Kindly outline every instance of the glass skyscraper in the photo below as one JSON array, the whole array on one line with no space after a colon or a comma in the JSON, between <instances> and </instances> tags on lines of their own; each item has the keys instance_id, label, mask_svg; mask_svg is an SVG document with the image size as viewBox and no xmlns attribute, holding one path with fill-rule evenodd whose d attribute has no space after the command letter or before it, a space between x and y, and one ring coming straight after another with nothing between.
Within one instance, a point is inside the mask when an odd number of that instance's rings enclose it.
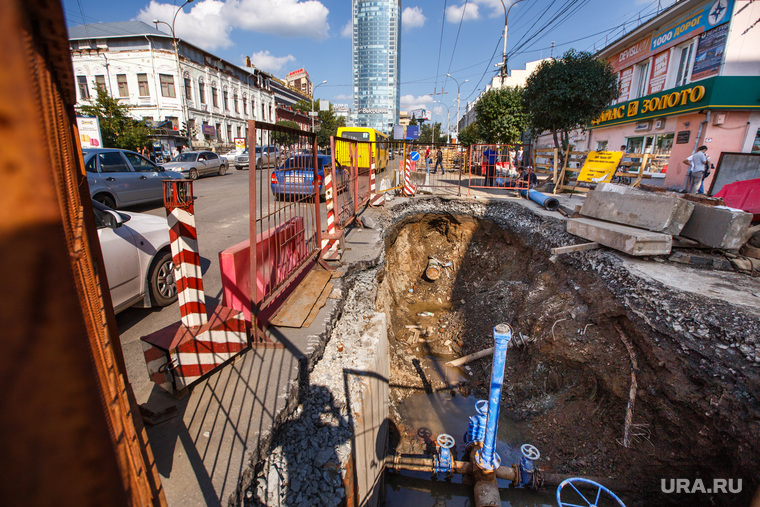
<instances>
[{"instance_id":1,"label":"glass skyscraper","mask_svg":"<svg viewBox=\"0 0 760 507\"><path fill-rule=\"evenodd\" d=\"M401 0L352 0L353 42L353 61L352 65L353 77L353 107L357 126L370 127L386 133L391 133L393 125L397 124L400 106L400 87L399 83Z\"/></svg>"}]
</instances>

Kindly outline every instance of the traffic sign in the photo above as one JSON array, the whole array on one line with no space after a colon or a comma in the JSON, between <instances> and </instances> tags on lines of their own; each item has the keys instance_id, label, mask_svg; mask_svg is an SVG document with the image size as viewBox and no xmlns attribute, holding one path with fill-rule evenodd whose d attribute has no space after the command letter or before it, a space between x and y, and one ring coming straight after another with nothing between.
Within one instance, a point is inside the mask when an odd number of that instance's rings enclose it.
<instances>
[{"instance_id":1,"label":"traffic sign","mask_svg":"<svg viewBox=\"0 0 760 507\"><path fill-rule=\"evenodd\" d=\"M420 156L419 152L415 151L412 151L410 154L410 159L413 161L418 161L420 158Z\"/></svg>"}]
</instances>

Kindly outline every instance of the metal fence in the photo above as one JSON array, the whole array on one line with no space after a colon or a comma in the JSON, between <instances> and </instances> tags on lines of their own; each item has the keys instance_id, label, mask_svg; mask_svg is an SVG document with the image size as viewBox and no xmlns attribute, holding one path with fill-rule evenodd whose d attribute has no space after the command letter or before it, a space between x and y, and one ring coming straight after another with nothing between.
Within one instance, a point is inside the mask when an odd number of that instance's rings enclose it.
<instances>
[{"instance_id":1,"label":"metal fence","mask_svg":"<svg viewBox=\"0 0 760 507\"><path fill-rule=\"evenodd\" d=\"M486 144L476 144L470 146L468 163L466 173L466 184L468 189L480 189L497 188L511 190L527 189L531 181L535 182L535 177L527 154L530 149L528 145Z\"/></svg>"},{"instance_id":2,"label":"metal fence","mask_svg":"<svg viewBox=\"0 0 760 507\"><path fill-rule=\"evenodd\" d=\"M261 313L297 278L313 266L318 257L321 231L320 204L320 189L323 185L325 158L318 155L315 134L299 130L267 123L250 121L249 126L249 171L250 240L255 246L256 255L250 255L251 293L253 313Z\"/></svg>"}]
</instances>

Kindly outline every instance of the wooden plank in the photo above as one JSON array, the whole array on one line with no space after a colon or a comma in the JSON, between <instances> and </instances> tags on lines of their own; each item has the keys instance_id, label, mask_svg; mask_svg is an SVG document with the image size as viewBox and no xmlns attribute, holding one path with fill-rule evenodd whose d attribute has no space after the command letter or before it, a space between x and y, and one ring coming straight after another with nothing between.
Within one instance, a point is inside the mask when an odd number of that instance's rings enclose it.
<instances>
[{"instance_id":1,"label":"wooden plank","mask_svg":"<svg viewBox=\"0 0 760 507\"><path fill-rule=\"evenodd\" d=\"M322 307L324 307L329 297L333 290L334 286L332 282L328 282L322 292L317 301L311 310L302 327L309 327L313 323Z\"/></svg>"},{"instance_id":2,"label":"wooden plank","mask_svg":"<svg viewBox=\"0 0 760 507\"><path fill-rule=\"evenodd\" d=\"M600 245L595 242L586 243L580 244L554 248L551 249L551 254L556 255L575 252L597 249Z\"/></svg>"},{"instance_id":3,"label":"wooden plank","mask_svg":"<svg viewBox=\"0 0 760 507\"><path fill-rule=\"evenodd\" d=\"M312 309L322 293L326 285L332 276L330 272L318 270L313 270L308 273L304 279L283 304L275 316L270 320L270 324L275 326L301 328L308 317Z\"/></svg>"}]
</instances>

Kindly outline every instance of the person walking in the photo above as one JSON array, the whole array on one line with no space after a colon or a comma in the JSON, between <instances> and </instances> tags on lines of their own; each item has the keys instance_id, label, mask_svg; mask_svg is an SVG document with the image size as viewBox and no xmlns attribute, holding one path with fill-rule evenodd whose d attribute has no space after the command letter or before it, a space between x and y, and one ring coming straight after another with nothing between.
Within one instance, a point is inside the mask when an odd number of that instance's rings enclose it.
<instances>
[{"instance_id":1,"label":"person walking","mask_svg":"<svg viewBox=\"0 0 760 507\"><path fill-rule=\"evenodd\" d=\"M432 158L430 156L431 152L429 148L430 147L426 148L425 157L426 171L429 175L430 171L430 167L429 167L432 162Z\"/></svg>"},{"instance_id":2,"label":"person walking","mask_svg":"<svg viewBox=\"0 0 760 507\"><path fill-rule=\"evenodd\" d=\"M436 163L433 172L434 175L437 171L439 166L440 166L442 175L446 173L445 172L442 164L443 158L443 156L441 148L439 147L436 153Z\"/></svg>"},{"instance_id":3,"label":"person walking","mask_svg":"<svg viewBox=\"0 0 760 507\"><path fill-rule=\"evenodd\" d=\"M485 176L486 174L485 186L490 187L494 186L495 170L495 166L497 155L496 150L495 152L489 144L483 154L483 164L485 167Z\"/></svg>"},{"instance_id":4,"label":"person walking","mask_svg":"<svg viewBox=\"0 0 760 507\"><path fill-rule=\"evenodd\" d=\"M691 161L688 158L683 161L686 164L692 163L691 177L690 182L687 186L687 193L696 193L699 189L708 167L709 156L707 154L707 146L703 145L698 148L698 151L691 156Z\"/></svg>"}]
</instances>

